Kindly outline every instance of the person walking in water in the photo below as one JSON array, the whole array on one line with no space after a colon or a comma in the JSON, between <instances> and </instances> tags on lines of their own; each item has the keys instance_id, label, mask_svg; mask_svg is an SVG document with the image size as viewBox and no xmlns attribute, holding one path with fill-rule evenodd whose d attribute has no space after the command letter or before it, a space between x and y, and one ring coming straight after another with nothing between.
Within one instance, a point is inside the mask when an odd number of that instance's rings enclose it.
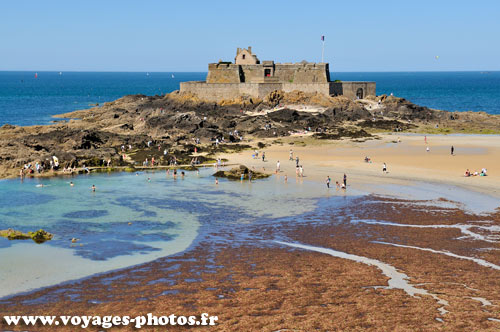
<instances>
[{"instance_id":1,"label":"person walking in water","mask_svg":"<svg viewBox=\"0 0 500 332\"><path fill-rule=\"evenodd\" d=\"M276 173L279 173L280 171L280 162L278 159L276 166Z\"/></svg>"},{"instance_id":2,"label":"person walking in water","mask_svg":"<svg viewBox=\"0 0 500 332\"><path fill-rule=\"evenodd\" d=\"M330 188L330 184L331 180L329 176L327 176L326 181L327 188Z\"/></svg>"},{"instance_id":3,"label":"person walking in water","mask_svg":"<svg viewBox=\"0 0 500 332\"><path fill-rule=\"evenodd\" d=\"M454 155L454 146L451 146L451 155Z\"/></svg>"},{"instance_id":4,"label":"person walking in water","mask_svg":"<svg viewBox=\"0 0 500 332\"><path fill-rule=\"evenodd\" d=\"M300 166L299 165L299 158L297 155L295 160L296 162L296 167Z\"/></svg>"},{"instance_id":5,"label":"person walking in water","mask_svg":"<svg viewBox=\"0 0 500 332\"><path fill-rule=\"evenodd\" d=\"M346 182L347 180L347 176L344 172L343 181L345 187L347 186Z\"/></svg>"}]
</instances>

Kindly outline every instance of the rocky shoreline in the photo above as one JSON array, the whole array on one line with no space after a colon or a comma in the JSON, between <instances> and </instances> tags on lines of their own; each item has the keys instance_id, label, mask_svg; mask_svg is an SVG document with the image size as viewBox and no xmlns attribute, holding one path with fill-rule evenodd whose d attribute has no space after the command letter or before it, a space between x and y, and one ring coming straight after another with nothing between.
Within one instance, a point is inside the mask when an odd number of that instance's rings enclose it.
<instances>
[{"instance_id":1,"label":"rocky shoreline","mask_svg":"<svg viewBox=\"0 0 500 332\"><path fill-rule=\"evenodd\" d=\"M219 153L261 148L279 138L294 135L312 135L317 139L335 140L344 139L372 139L377 132L386 131L406 132L411 131L430 131L474 133L500 133L500 116L490 115L483 112L450 112L435 110L413 104L405 99L385 95L354 101L341 97L328 97L321 95L298 92L286 93L275 91L262 100L240 98L236 100L225 100L219 103L211 103L200 100L194 96L176 91L164 96L131 95L90 109L59 115L73 120L61 120L52 125L23 127L8 125L0 126L0 178L18 177L22 168L25 176L46 176L84 172L93 168L116 169L141 166L169 166L207 164L214 163Z\"/></svg>"}]
</instances>

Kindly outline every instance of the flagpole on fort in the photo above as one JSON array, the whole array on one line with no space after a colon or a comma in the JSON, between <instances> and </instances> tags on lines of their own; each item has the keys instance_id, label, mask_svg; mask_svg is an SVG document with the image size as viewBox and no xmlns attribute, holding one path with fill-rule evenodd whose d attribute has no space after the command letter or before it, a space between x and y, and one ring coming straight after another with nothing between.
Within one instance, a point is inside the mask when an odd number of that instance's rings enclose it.
<instances>
[{"instance_id":1,"label":"flagpole on fort","mask_svg":"<svg viewBox=\"0 0 500 332\"><path fill-rule=\"evenodd\" d=\"M324 36L321 36L322 44L322 51L321 62L324 63L324 50L325 40Z\"/></svg>"}]
</instances>

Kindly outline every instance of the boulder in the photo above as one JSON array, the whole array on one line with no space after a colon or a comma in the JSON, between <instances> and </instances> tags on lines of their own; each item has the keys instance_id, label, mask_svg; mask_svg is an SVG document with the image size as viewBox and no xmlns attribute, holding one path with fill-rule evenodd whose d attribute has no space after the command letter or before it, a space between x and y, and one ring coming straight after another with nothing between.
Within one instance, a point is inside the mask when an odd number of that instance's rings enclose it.
<instances>
[{"instance_id":1,"label":"boulder","mask_svg":"<svg viewBox=\"0 0 500 332\"><path fill-rule=\"evenodd\" d=\"M233 168L232 169L228 171L224 171L222 170L217 172L213 174L213 176L222 178L226 178L230 180L240 180L241 178L242 173L244 181L249 179L249 174L251 171L252 175L252 179L261 179L269 177L272 174L268 174L248 169L249 168L243 165L239 165L241 166Z\"/></svg>"},{"instance_id":2,"label":"boulder","mask_svg":"<svg viewBox=\"0 0 500 332\"><path fill-rule=\"evenodd\" d=\"M24 233L20 231L11 229L10 228L6 230L0 230L0 236L6 238L10 240L24 240L31 239L37 243L42 243L46 241L51 240L53 236L52 234L47 232L42 229L32 232Z\"/></svg>"}]
</instances>

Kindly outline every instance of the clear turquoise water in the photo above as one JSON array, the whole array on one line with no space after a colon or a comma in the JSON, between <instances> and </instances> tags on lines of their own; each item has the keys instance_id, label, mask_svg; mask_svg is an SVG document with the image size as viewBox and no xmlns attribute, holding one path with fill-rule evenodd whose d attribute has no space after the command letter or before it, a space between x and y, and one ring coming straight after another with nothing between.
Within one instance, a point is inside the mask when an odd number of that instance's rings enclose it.
<instances>
[{"instance_id":1,"label":"clear turquoise water","mask_svg":"<svg viewBox=\"0 0 500 332\"><path fill-rule=\"evenodd\" d=\"M204 169L198 174L189 171L183 180L180 176L175 180L164 172L146 173L117 173L46 179L0 180L0 229L14 228L25 232L42 228L54 234L54 239L40 245L30 241L10 241L0 237L0 260L4 263L0 272L0 297L87 276L93 274L138 264L186 250L194 241L208 232L216 233L218 228L298 215L315 208L318 196L322 195L313 183L283 183L282 179L272 178L254 183L221 181L215 186L212 169ZM97 186L96 192L92 192L91 185ZM79 239L73 244L71 238Z\"/></svg>"},{"instance_id":2,"label":"clear turquoise water","mask_svg":"<svg viewBox=\"0 0 500 332\"><path fill-rule=\"evenodd\" d=\"M134 73L78 72L63 72L60 76L58 72L38 72L38 79L34 78L35 72L0 72L0 125L7 123L21 125L48 124L52 120L51 115L88 108L90 104L101 103L114 100L128 94L142 94L151 95L167 93L178 89L181 81L204 80L207 73ZM424 106L453 111L483 111L493 114L500 114L500 72L445 72L349 73L339 73L333 72L330 78L344 80L365 80L377 82L377 94L393 94Z\"/></svg>"}]
</instances>

